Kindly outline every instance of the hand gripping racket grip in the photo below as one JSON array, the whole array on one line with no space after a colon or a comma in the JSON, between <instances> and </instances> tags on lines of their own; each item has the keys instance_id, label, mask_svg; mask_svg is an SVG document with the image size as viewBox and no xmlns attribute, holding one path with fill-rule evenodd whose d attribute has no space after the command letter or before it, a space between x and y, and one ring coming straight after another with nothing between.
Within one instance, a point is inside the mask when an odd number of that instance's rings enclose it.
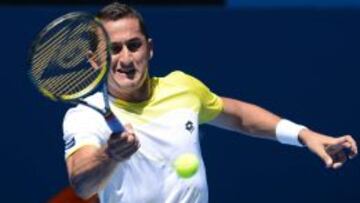
<instances>
[{"instance_id":1,"label":"hand gripping racket grip","mask_svg":"<svg viewBox=\"0 0 360 203\"><path fill-rule=\"evenodd\" d=\"M124 130L123 126L120 122L114 115L113 113L108 113L110 114L106 115L105 119L109 127L113 133L117 134L121 134Z\"/></svg>"}]
</instances>

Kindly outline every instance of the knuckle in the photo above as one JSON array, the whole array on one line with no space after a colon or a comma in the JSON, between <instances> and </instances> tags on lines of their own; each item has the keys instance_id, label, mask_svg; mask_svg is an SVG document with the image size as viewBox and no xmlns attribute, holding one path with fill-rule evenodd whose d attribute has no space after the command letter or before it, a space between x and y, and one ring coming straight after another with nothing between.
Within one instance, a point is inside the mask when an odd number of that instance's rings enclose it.
<instances>
[{"instance_id":1,"label":"knuckle","mask_svg":"<svg viewBox=\"0 0 360 203\"><path fill-rule=\"evenodd\" d=\"M351 136L349 135L345 135L344 137L346 138L344 139L351 140Z\"/></svg>"},{"instance_id":2,"label":"knuckle","mask_svg":"<svg viewBox=\"0 0 360 203\"><path fill-rule=\"evenodd\" d=\"M127 138L127 142L130 144L135 142L135 137L133 135L129 134Z\"/></svg>"}]
</instances>

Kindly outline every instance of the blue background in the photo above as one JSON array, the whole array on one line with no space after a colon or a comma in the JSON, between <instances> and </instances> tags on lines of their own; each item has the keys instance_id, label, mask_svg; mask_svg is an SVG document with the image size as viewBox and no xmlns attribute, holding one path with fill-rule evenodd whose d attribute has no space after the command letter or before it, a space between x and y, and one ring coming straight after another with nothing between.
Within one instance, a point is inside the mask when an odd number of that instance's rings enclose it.
<instances>
[{"instance_id":1,"label":"blue background","mask_svg":"<svg viewBox=\"0 0 360 203\"><path fill-rule=\"evenodd\" d=\"M155 55L151 63L151 71L153 75L164 75L175 69L180 69L199 78L217 94L240 99L260 105L280 115L308 126L315 130L332 135L352 134L359 143L360 127L358 123L359 108L358 81L360 33L359 25L360 10L353 9L269 8L252 8L226 9L211 7L145 7L140 9L144 16L154 41ZM24 7L7 6L0 8L0 18L2 23L1 40L2 75L0 81L3 91L1 103L3 107L2 138L1 154L3 158L1 170L2 190L2 202L45 202L68 184L63 157L63 147L61 125L64 112L69 106L51 102L42 97L29 82L26 73L28 66L26 60L31 41L39 30L51 20L67 12L78 10L96 11L99 7ZM275 202L279 203L322 202L332 203L343 202L360 202L359 182L360 178L360 158L347 163L341 171L332 171L325 169L322 162L306 149L281 145L275 142L251 138L211 127L205 126L201 128L203 153L207 168L210 197L210 202Z\"/></svg>"},{"instance_id":2,"label":"blue background","mask_svg":"<svg viewBox=\"0 0 360 203\"><path fill-rule=\"evenodd\" d=\"M360 1L356 0L227 0L226 2L228 7L335 7L333 8L340 7L359 7L360 5Z\"/></svg>"}]
</instances>

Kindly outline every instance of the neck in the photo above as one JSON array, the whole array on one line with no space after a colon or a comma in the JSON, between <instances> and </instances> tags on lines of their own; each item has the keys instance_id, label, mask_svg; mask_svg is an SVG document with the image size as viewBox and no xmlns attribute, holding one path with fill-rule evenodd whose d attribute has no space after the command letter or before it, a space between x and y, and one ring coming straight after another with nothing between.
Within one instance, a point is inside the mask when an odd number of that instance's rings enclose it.
<instances>
[{"instance_id":1,"label":"neck","mask_svg":"<svg viewBox=\"0 0 360 203\"><path fill-rule=\"evenodd\" d=\"M124 101L137 103L135 102L140 102L148 100L151 96L152 92L151 91L151 82L150 78L146 78L142 86L136 90L120 89L116 88L109 88L109 93L113 96Z\"/></svg>"}]
</instances>

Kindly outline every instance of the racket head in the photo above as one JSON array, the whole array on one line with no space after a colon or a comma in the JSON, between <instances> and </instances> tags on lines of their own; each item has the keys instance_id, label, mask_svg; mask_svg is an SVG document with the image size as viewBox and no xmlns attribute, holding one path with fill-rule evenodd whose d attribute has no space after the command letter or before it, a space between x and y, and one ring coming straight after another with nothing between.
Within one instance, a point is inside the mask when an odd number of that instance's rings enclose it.
<instances>
[{"instance_id":1,"label":"racket head","mask_svg":"<svg viewBox=\"0 0 360 203\"><path fill-rule=\"evenodd\" d=\"M54 20L45 27L36 37L31 47L29 55L30 70L28 72L30 78L40 92L45 96L53 100L71 101L79 99L89 94L99 86L103 81L108 72L111 62L110 43L109 36L99 20L92 15L82 12L73 12L62 16Z\"/></svg>"}]
</instances>

